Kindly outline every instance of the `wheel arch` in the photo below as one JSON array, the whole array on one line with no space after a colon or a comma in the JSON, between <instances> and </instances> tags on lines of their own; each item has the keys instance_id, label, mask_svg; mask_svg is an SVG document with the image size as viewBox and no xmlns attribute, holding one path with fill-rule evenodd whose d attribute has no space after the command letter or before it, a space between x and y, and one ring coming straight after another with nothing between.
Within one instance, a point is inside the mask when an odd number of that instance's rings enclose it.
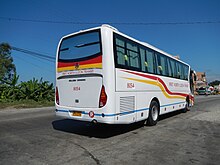
<instances>
[{"instance_id":1,"label":"wheel arch","mask_svg":"<svg viewBox=\"0 0 220 165\"><path fill-rule=\"evenodd\" d=\"M150 104L154 101L156 101L158 103L159 107L159 115L160 113L160 102L158 98L157 97L153 97L155 98L152 98Z\"/></svg>"}]
</instances>

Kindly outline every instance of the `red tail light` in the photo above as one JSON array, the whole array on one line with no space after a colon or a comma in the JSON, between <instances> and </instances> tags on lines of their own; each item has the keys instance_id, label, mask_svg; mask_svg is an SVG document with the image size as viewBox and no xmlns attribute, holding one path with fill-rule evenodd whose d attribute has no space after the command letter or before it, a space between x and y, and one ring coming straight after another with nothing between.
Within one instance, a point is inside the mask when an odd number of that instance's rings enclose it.
<instances>
[{"instance_id":1,"label":"red tail light","mask_svg":"<svg viewBox=\"0 0 220 165\"><path fill-rule=\"evenodd\" d=\"M56 89L56 102L59 106L59 94L57 86Z\"/></svg>"},{"instance_id":2,"label":"red tail light","mask_svg":"<svg viewBox=\"0 0 220 165\"><path fill-rule=\"evenodd\" d=\"M107 100L107 96L105 91L105 87L103 85L101 91L100 95L99 104L99 108L100 108L106 105Z\"/></svg>"}]
</instances>

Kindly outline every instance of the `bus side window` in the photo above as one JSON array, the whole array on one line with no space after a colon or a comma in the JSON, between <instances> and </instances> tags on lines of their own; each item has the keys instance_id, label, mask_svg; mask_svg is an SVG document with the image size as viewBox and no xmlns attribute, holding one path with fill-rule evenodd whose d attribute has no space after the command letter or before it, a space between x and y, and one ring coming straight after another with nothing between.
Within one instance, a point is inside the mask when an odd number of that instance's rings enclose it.
<instances>
[{"instance_id":1,"label":"bus side window","mask_svg":"<svg viewBox=\"0 0 220 165\"><path fill-rule=\"evenodd\" d=\"M129 59L130 63L130 67L132 67L138 69L140 68L140 59L137 45L134 44L130 42L127 42L126 44L127 52L128 56L130 60Z\"/></svg>"},{"instance_id":2,"label":"bus side window","mask_svg":"<svg viewBox=\"0 0 220 165\"><path fill-rule=\"evenodd\" d=\"M180 79L180 71L179 66L177 62L175 62L177 74L177 78Z\"/></svg>"},{"instance_id":3,"label":"bus side window","mask_svg":"<svg viewBox=\"0 0 220 165\"><path fill-rule=\"evenodd\" d=\"M184 72L183 67L184 67L182 63L180 63L180 79L184 80Z\"/></svg>"},{"instance_id":4,"label":"bus side window","mask_svg":"<svg viewBox=\"0 0 220 165\"><path fill-rule=\"evenodd\" d=\"M147 62L148 73L155 73L154 68L154 53L152 51L148 50L146 50L146 61L144 62ZM146 63L145 64L146 66Z\"/></svg>"},{"instance_id":5,"label":"bus side window","mask_svg":"<svg viewBox=\"0 0 220 165\"><path fill-rule=\"evenodd\" d=\"M167 64L166 57L165 56L160 54L160 60L161 68L162 66L161 72L163 76L168 76L168 75L167 71L168 73Z\"/></svg>"},{"instance_id":6,"label":"bus side window","mask_svg":"<svg viewBox=\"0 0 220 165\"><path fill-rule=\"evenodd\" d=\"M177 78L177 72L176 63L172 58L170 61L172 72L173 70L173 77L176 78Z\"/></svg>"},{"instance_id":7,"label":"bus side window","mask_svg":"<svg viewBox=\"0 0 220 165\"><path fill-rule=\"evenodd\" d=\"M126 65L125 51L123 48L117 47L117 64L122 65Z\"/></svg>"},{"instance_id":8,"label":"bus side window","mask_svg":"<svg viewBox=\"0 0 220 165\"><path fill-rule=\"evenodd\" d=\"M155 54L156 56L156 67L157 65L156 69L156 73L160 75L163 75L163 69L164 69L161 64L161 58L160 54L156 52Z\"/></svg>"},{"instance_id":9,"label":"bus side window","mask_svg":"<svg viewBox=\"0 0 220 165\"><path fill-rule=\"evenodd\" d=\"M116 46L117 60L117 64L120 65L127 67L129 66L129 61L128 57L125 52L125 43L122 39L116 38Z\"/></svg>"},{"instance_id":10,"label":"bus side window","mask_svg":"<svg viewBox=\"0 0 220 165\"><path fill-rule=\"evenodd\" d=\"M169 77L173 77L173 73L170 62L170 58L167 58L167 63L168 75Z\"/></svg>"},{"instance_id":11,"label":"bus side window","mask_svg":"<svg viewBox=\"0 0 220 165\"><path fill-rule=\"evenodd\" d=\"M184 65L183 69L184 67L184 80L188 80L188 76L189 68L188 66Z\"/></svg>"},{"instance_id":12,"label":"bus side window","mask_svg":"<svg viewBox=\"0 0 220 165\"><path fill-rule=\"evenodd\" d=\"M146 53L144 49L140 48L140 52L141 62L141 71L146 72L148 72L148 68L146 67L145 62L147 62L146 55Z\"/></svg>"},{"instance_id":13,"label":"bus side window","mask_svg":"<svg viewBox=\"0 0 220 165\"><path fill-rule=\"evenodd\" d=\"M183 79L183 73L182 64L178 62L176 62L177 66L177 78L182 79Z\"/></svg>"}]
</instances>

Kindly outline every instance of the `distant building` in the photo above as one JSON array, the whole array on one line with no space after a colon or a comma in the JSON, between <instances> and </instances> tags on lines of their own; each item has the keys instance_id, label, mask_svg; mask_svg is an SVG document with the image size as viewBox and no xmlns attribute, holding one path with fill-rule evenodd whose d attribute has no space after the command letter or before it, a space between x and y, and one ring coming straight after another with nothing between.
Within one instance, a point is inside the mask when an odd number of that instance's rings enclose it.
<instances>
[{"instance_id":1,"label":"distant building","mask_svg":"<svg viewBox=\"0 0 220 165\"><path fill-rule=\"evenodd\" d=\"M197 72L197 81L201 81L206 82L206 76L205 72Z\"/></svg>"},{"instance_id":2,"label":"distant building","mask_svg":"<svg viewBox=\"0 0 220 165\"><path fill-rule=\"evenodd\" d=\"M198 89L202 87L206 87L208 83L207 82L206 76L205 72L197 72L196 74L197 78L196 85L196 89Z\"/></svg>"}]
</instances>

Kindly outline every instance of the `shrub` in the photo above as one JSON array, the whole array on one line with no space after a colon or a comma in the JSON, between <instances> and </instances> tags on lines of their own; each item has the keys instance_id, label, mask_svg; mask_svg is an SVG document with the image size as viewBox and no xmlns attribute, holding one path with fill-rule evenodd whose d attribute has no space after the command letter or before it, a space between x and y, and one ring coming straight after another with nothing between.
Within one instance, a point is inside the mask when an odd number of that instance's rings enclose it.
<instances>
[{"instance_id":1,"label":"shrub","mask_svg":"<svg viewBox=\"0 0 220 165\"><path fill-rule=\"evenodd\" d=\"M49 83L48 81L43 81L41 77L40 81L37 80L37 79L33 78L34 79L25 82L21 82L21 83L17 85L3 84L0 85L0 102L11 101L27 100L42 101L53 101L54 99L54 92L53 83Z\"/></svg>"}]
</instances>

